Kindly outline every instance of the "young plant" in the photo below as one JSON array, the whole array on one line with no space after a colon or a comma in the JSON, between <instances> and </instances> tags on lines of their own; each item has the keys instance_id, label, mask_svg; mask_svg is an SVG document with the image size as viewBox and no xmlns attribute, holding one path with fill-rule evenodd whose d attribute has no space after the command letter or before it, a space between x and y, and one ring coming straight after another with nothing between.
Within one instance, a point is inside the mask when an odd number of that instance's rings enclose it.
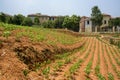
<instances>
[{"instance_id":1,"label":"young plant","mask_svg":"<svg viewBox=\"0 0 120 80\"><path fill-rule=\"evenodd\" d=\"M99 74L100 72L100 66L98 64L95 68L95 74Z\"/></svg>"},{"instance_id":2,"label":"young plant","mask_svg":"<svg viewBox=\"0 0 120 80\"><path fill-rule=\"evenodd\" d=\"M26 75L30 72L26 69L24 70L23 71L24 76L28 76Z\"/></svg>"},{"instance_id":3,"label":"young plant","mask_svg":"<svg viewBox=\"0 0 120 80\"><path fill-rule=\"evenodd\" d=\"M11 34L10 31L5 31L4 33L3 31L3 36L6 37L7 40L10 35Z\"/></svg>"},{"instance_id":4,"label":"young plant","mask_svg":"<svg viewBox=\"0 0 120 80\"><path fill-rule=\"evenodd\" d=\"M104 76L103 75L99 73L98 76L98 80L106 80Z\"/></svg>"},{"instance_id":5,"label":"young plant","mask_svg":"<svg viewBox=\"0 0 120 80\"><path fill-rule=\"evenodd\" d=\"M69 70L70 74L74 74L79 67L80 65L80 64L84 61L80 59L79 61L74 64L73 63L73 67L72 65L71 68Z\"/></svg>"},{"instance_id":6,"label":"young plant","mask_svg":"<svg viewBox=\"0 0 120 80\"><path fill-rule=\"evenodd\" d=\"M65 60L65 64L67 64L71 62L71 59L70 58L66 58Z\"/></svg>"},{"instance_id":7,"label":"young plant","mask_svg":"<svg viewBox=\"0 0 120 80\"><path fill-rule=\"evenodd\" d=\"M3 47L3 43L0 39L0 48L2 48Z\"/></svg>"},{"instance_id":8,"label":"young plant","mask_svg":"<svg viewBox=\"0 0 120 80\"><path fill-rule=\"evenodd\" d=\"M40 63L36 63L34 64L35 70L35 71L39 70L41 66Z\"/></svg>"},{"instance_id":9,"label":"young plant","mask_svg":"<svg viewBox=\"0 0 120 80\"><path fill-rule=\"evenodd\" d=\"M86 67L85 70L84 70L87 75L89 75L91 71L92 61L90 61Z\"/></svg>"},{"instance_id":10,"label":"young plant","mask_svg":"<svg viewBox=\"0 0 120 80\"><path fill-rule=\"evenodd\" d=\"M56 65L54 67L55 71L59 71L58 70L62 65L63 67L64 62L60 61L58 61Z\"/></svg>"},{"instance_id":11,"label":"young plant","mask_svg":"<svg viewBox=\"0 0 120 80\"><path fill-rule=\"evenodd\" d=\"M112 73L108 73L108 80L114 80L114 75L113 77Z\"/></svg>"},{"instance_id":12,"label":"young plant","mask_svg":"<svg viewBox=\"0 0 120 80\"><path fill-rule=\"evenodd\" d=\"M44 78L48 78L48 74L50 73L50 67L45 68L42 72L42 74L46 77Z\"/></svg>"}]
</instances>

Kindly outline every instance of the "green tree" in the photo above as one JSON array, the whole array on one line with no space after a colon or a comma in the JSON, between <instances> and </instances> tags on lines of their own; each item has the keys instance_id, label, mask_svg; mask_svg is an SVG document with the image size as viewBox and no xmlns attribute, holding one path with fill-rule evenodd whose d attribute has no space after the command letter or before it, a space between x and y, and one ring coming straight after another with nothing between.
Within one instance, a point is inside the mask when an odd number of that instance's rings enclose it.
<instances>
[{"instance_id":1,"label":"green tree","mask_svg":"<svg viewBox=\"0 0 120 80\"><path fill-rule=\"evenodd\" d=\"M7 23L12 24L13 22L13 17L11 16L7 16Z\"/></svg>"},{"instance_id":2,"label":"green tree","mask_svg":"<svg viewBox=\"0 0 120 80\"><path fill-rule=\"evenodd\" d=\"M79 25L80 17L75 15L70 16L72 17L66 16L64 19L64 21L62 26L65 28L70 29L68 30L79 31Z\"/></svg>"},{"instance_id":3,"label":"green tree","mask_svg":"<svg viewBox=\"0 0 120 80\"><path fill-rule=\"evenodd\" d=\"M112 18L114 19L110 19L109 21L109 25L112 29L114 27L116 30L117 26L120 26L120 18Z\"/></svg>"},{"instance_id":4,"label":"green tree","mask_svg":"<svg viewBox=\"0 0 120 80\"><path fill-rule=\"evenodd\" d=\"M34 20L34 24L36 24L36 25L40 24L39 18L37 16Z\"/></svg>"},{"instance_id":5,"label":"green tree","mask_svg":"<svg viewBox=\"0 0 120 80\"><path fill-rule=\"evenodd\" d=\"M62 23L63 25L64 17L60 16L55 20L55 26L53 27L58 28L63 28Z\"/></svg>"},{"instance_id":6,"label":"green tree","mask_svg":"<svg viewBox=\"0 0 120 80\"><path fill-rule=\"evenodd\" d=\"M71 19L72 21L72 26L71 26L73 31L77 31L78 33L79 29L79 25L80 17L75 15L72 15Z\"/></svg>"},{"instance_id":7,"label":"green tree","mask_svg":"<svg viewBox=\"0 0 120 80\"><path fill-rule=\"evenodd\" d=\"M45 28L54 28L54 21L49 20L47 21L42 23L42 26Z\"/></svg>"},{"instance_id":8,"label":"green tree","mask_svg":"<svg viewBox=\"0 0 120 80\"><path fill-rule=\"evenodd\" d=\"M13 19L13 23L17 25L21 25L22 24L25 17L21 14L17 14L19 15L14 15Z\"/></svg>"},{"instance_id":9,"label":"green tree","mask_svg":"<svg viewBox=\"0 0 120 80\"><path fill-rule=\"evenodd\" d=\"M0 22L2 22L6 23L6 16L2 11L0 14Z\"/></svg>"},{"instance_id":10,"label":"green tree","mask_svg":"<svg viewBox=\"0 0 120 80\"><path fill-rule=\"evenodd\" d=\"M69 16L65 16L63 24L62 23L63 28L66 28L71 29L72 21L70 17Z\"/></svg>"},{"instance_id":11,"label":"green tree","mask_svg":"<svg viewBox=\"0 0 120 80\"><path fill-rule=\"evenodd\" d=\"M33 24L32 20L30 19L32 18L27 17L23 19L25 20L22 22L22 25L27 26L32 26Z\"/></svg>"},{"instance_id":12,"label":"green tree","mask_svg":"<svg viewBox=\"0 0 120 80\"><path fill-rule=\"evenodd\" d=\"M99 8L97 7L99 6L94 6L92 9L91 19L93 23L93 24L95 27L96 32L97 32L97 28L100 28L100 25L102 25L102 21L103 17Z\"/></svg>"}]
</instances>

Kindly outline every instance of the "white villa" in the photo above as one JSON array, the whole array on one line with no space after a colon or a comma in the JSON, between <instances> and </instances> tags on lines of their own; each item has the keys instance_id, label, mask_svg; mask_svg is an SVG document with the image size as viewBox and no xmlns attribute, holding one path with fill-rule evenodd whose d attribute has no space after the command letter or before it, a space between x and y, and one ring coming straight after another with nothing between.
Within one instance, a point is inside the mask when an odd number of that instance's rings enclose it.
<instances>
[{"instance_id":1,"label":"white villa","mask_svg":"<svg viewBox=\"0 0 120 80\"><path fill-rule=\"evenodd\" d=\"M95 31L95 26L93 26L92 22L90 18L90 17L83 16L82 18L81 16L80 25L79 23L80 29L79 27L79 32L95 32L96 30ZM109 27L109 23L108 23L111 18L111 16L107 14L102 14L103 16L102 25L100 26L100 30L98 27L97 31L100 32L112 32L114 30L115 32L115 29L113 29ZM120 31L120 27L117 27L117 31ZM114 28L114 27L113 26L113 28Z\"/></svg>"}]
</instances>

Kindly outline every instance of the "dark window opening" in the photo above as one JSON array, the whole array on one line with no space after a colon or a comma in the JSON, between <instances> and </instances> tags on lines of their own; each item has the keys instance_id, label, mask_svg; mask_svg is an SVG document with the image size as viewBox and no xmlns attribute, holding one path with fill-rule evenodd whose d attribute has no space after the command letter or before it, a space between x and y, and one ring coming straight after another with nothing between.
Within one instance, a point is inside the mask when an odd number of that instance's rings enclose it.
<instances>
[{"instance_id":1,"label":"dark window opening","mask_svg":"<svg viewBox=\"0 0 120 80\"><path fill-rule=\"evenodd\" d=\"M106 20L104 20L104 24L106 24Z\"/></svg>"},{"instance_id":2,"label":"dark window opening","mask_svg":"<svg viewBox=\"0 0 120 80\"><path fill-rule=\"evenodd\" d=\"M89 21L87 21L87 25L89 25Z\"/></svg>"}]
</instances>

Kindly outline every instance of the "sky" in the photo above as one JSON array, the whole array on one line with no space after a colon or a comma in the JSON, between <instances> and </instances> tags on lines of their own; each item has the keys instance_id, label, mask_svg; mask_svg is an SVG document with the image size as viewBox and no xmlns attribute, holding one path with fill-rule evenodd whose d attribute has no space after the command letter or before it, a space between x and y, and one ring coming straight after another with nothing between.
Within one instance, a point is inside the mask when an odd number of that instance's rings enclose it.
<instances>
[{"instance_id":1,"label":"sky","mask_svg":"<svg viewBox=\"0 0 120 80\"><path fill-rule=\"evenodd\" d=\"M65 15L70 15L70 16L74 14L81 16L90 16L91 14L91 9L92 7L97 5L101 11L102 13L106 13L109 14L114 17L120 17L120 0L0 0L0 12L2 12L7 13L11 15L18 14L22 14L26 16L29 14L39 13L44 14L57 16L60 15L64 16Z\"/></svg>"}]
</instances>

